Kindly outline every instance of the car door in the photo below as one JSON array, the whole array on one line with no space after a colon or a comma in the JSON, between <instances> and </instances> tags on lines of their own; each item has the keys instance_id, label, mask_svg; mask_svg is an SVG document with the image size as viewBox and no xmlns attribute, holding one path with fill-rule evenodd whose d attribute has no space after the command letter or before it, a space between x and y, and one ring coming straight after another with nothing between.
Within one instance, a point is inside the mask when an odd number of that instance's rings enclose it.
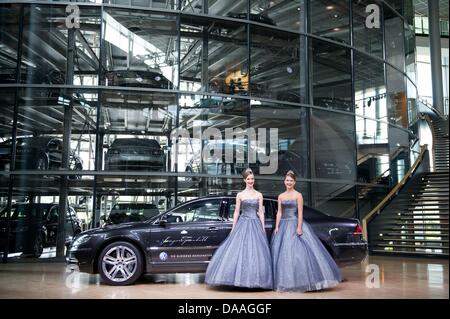
<instances>
[{"instance_id":1,"label":"car door","mask_svg":"<svg viewBox=\"0 0 450 319\"><path fill-rule=\"evenodd\" d=\"M223 220L223 212L224 202L222 198L207 198L183 204L165 214L159 219L163 221L164 225L159 227L154 227L150 236L150 245L149 249L151 258L150 265L152 272L164 271L201 272L205 270L210 259L213 253L226 236L229 230Z\"/></svg>"},{"instance_id":2,"label":"car door","mask_svg":"<svg viewBox=\"0 0 450 319\"><path fill-rule=\"evenodd\" d=\"M273 203L274 201L270 199L263 199L264 212L265 218L265 227L267 236L269 240L271 236L275 220L275 216ZM231 230L232 223L234 212L236 205L236 198L228 198L224 214L224 218L226 219L230 229Z\"/></svg>"}]
</instances>

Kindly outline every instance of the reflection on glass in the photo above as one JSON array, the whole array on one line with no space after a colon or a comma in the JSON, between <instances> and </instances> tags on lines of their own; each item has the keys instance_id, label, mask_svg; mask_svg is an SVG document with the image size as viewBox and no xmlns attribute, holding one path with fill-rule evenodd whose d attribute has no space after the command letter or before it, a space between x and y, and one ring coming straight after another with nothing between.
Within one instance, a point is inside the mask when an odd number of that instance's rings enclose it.
<instances>
[{"instance_id":1,"label":"reflection on glass","mask_svg":"<svg viewBox=\"0 0 450 319\"><path fill-rule=\"evenodd\" d=\"M137 171L152 171L161 172L171 169L170 159L170 134L175 125L176 107L176 100L174 95L161 93L142 93L122 91L118 92L105 91L102 95L102 103L100 129L100 133L103 137L104 159L104 170Z\"/></svg>"},{"instance_id":2,"label":"reflection on glass","mask_svg":"<svg viewBox=\"0 0 450 319\"><path fill-rule=\"evenodd\" d=\"M354 129L355 121L353 116L332 113L324 111L314 110L311 120L311 124L314 134L315 175L317 178L345 180L353 181L356 179L355 144L354 137L355 133Z\"/></svg>"},{"instance_id":3,"label":"reflection on glass","mask_svg":"<svg viewBox=\"0 0 450 319\"><path fill-rule=\"evenodd\" d=\"M287 1L279 0L268 1L264 0L250 0L250 20L262 23L296 31L305 31L305 19L304 17L306 13L304 2L304 0Z\"/></svg>"},{"instance_id":4,"label":"reflection on glass","mask_svg":"<svg viewBox=\"0 0 450 319\"><path fill-rule=\"evenodd\" d=\"M348 111L352 111L351 74L350 50L344 47L340 46L316 39L312 39L313 79L312 77L313 97L313 104L319 106Z\"/></svg>"},{"instance_id":5,"label":"reflection on glass","mask_svg":"<svg viewBox=\"0 0 450 319\"><path fill-rule=\"evenodd\" d=\"M406 80L404 75L395 69L386 64L386 78L387 98L387 102L389 121L390 122L406 128L408 125L408 118L407 99L405 83Z\"/></svg>"},{"instance_id":6,"label":"reflection on glass","mask_svg":"<svg viewBox=\"0 0 450 319\"><path fill-rule=\"evenodd\" d=\"M20 8L16 5L0 5L0 57L1 55L0 64L0 83L16 83L16 76L18 40L19 10Z\"/></svg>"},{"instance_id":7,"label":"reflection on glass","mask_svg":"<svg viewBox=\"0 0 450 319\"><path fill-rule=\"evenodd\" d=\"M308 177L309 167L307 128L307 113L305 109L285 105L252 100L250 113L251 125L255 130L259 128L275 128L278 130L277 159L277 169L275 175L284 176L288 170L293 170L298 177ZM262 164L258 160L253 170L257 175L260 167L268 164ZM267 144L262 151L269 155L270 147L268 139Z\"/></svg>"},{"instance_id":8,"label":"reflection on glass","mask_svg":"<svg viewBox=\"0 0 450 319\"><path fill-rule=\"evenodd\" d=\"M104 3L120 5L126 5L136 7L152 8L163 9L176 9L177 7L178 0L103 0ZM87 1L101 3L102 1L102 0L89 0Z\"/></svg>"},{"instance_id":9,"label":"reflection on glass","mask_svg":"<svg viewBox=\"0 0 450 319\"><path fill-rule=\"evenodd\" d=\"M386 6L384 6L384 10L385 46L386 55L385 59L390 63L402 71L406 70L405 69L405 50L404 27L404 23L402 19L393 11Z\"/></svg>"},{"instance_id":10,"label":"reflection on glass","mask_svg":"<svg viewBox=\"0 0 450 319\"><path fill-rule=\"evenodd\" d=\"M226 175L239 174L247 165L248 156L247 143L248 137L247 126L248 100L209 97L200 95L190 96L180 95L180 110L179 127L174 133L179 136L175 151L178 168L178 172L197 173L202 173L214 175ZM230 153L234 155L229 157Z\"/></svg>"},{"instance_id":11,"label":"reflection on glass","mask_svg":"<svg viewBox=\"0 0 450 319\"><path fill-rule=\"evenodd\" d=\"M300 66L300 43L298 35L294 34L282 33L271 30L270 32L265 28L257 26L251 26L251 66L250 70L251 92L253 96L265 97L273 99L295 102L305 101L305 85L301 83L301 79L305 74L304 62Z\"/></svg>"},{"instance_id":12,"label":"reflection on glass","mask_svg":"<svg viewBox=\"0 0 450 319\"><path fill-rule=\"evenodd\" d=\"M383 34L381 28L368 28L366 24L369 13L366 12L366 8L370 5L374 4L374 2L370 0L352 0L353 32L353 46L358 49L366 52L372 55L377 56L381 58L383 57Z\"/></svg>"},{"instance_id":13,"label":"reflection on glass","mask_svg":"<svg viewBox=\"0 0 450 319\"><path fill-rule=\"evenodd\" d=\"M348 0L343 1L329 0L317 0L315 1L311 1L310 13L311 19L311 32L316 35L335 41L342 43L350 44L350 36L349 7Z\"/></svg>"},{"instance_id":14,"label":"reflection on glass","mask_svg":"<svg viewBox=\"0 0 450 319\"><path fill-rule=\"evenodd\" d=\"M347 184L321 183L315 182L311 184L315 194L315 199L314 197L315 206L318 210L328 215L337 217L348 218L355 216L356 206L355 189L354 185Z\"/></svg>"},{"instance_id":15,"label":"reflection on glass","mask_svg":"<svg viewBox=\"0 0 450 319\"><path fill-rule=\"evenodd\" d=\"M3 88L0 92L0 105L2 105L2 116L0 116L0 171L11 171L11 141L13 122L14 114L14 110L15 90ZM5 188L6 195L8 193L7 188ZM1 205L1 194L0 196L0 207Z\"/></svg>"},{"instance_id":16,"label":"reflection on glass","mask_svg":"<svg viewBox=\"0 0 450 319\"><path fill-rule=\"evenodd\" d=\"M397 184L404 176L408 170L410 166L410 136L409 132L396 127L391 126L389 130L389 147L390 167L393 185Z\"/></svg>"},{"instance_id":17,"label":"reflection on glass","mask_svg":"<svg viewBox=\"0 0 450 319\"><path fill-rule=\"evenodd\" d=\"M104 11L103 18L105 26L104 30L105 59L104 63L106 70L104 82L107 86L115 86L138 87L161 89L173 89L178 87L178 75L177 62L178 58L177 41L176 15L139 12L108 8Z\"/></svg>"},{"instance_id":18,"label":"reflection on glass","mask_svg":"<svg viewBox=\"0 0 450 319\"><path fill-rule=\"evenodd\" d=\"M383 63L379 62L359 53L354 53L354 76L355 98L355 113L364 116L385 121L387 121L386 92L386 88L384 78L384 68Z\"/></svg>"}]
</instances>

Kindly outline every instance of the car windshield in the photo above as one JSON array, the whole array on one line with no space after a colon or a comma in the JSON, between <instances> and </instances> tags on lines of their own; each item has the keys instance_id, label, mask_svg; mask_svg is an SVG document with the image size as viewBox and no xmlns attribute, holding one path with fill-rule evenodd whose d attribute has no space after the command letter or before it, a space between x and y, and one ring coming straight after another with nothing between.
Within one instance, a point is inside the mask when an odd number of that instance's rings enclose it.
<instances>
[{"instance_id":1,"label":"car windshield","mask_svg":"<svg viewBox=\"0 0 450 319\"><path fill-rule=\"evenodd\" d=\"M134 138L128 139L124 139L118 138L120 139L117 139L113 142L112 147L136 146L146 147L160 149L160 145L157 140L151 139L140 139Z\"/></svg>"}]
</instances>

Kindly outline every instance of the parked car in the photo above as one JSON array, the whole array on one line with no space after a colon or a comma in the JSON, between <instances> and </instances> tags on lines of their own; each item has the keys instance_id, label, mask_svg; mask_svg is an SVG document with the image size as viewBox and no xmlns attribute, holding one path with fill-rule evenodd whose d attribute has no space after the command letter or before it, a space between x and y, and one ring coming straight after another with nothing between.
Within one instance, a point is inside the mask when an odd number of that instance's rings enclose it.
<instances>
[{"instance_id":1,"label":"parked car","mask_svg":"<svg viewBox=\"0 0 450 319\"><path fill-rule=\"evenodd\" d=\"M265 15L261 14L255 14L251 13L250 16L250 20L258 22L275 26L276 25L272 19ZM232 18L241 19L247 19L247 13L238 13L230 12L227 16Z\"/></svg>"},{"instance_id":2,"label":"parked car","mask_svg":"<svg viewBox=\"0 0 450 319\"><path fill-rule=\"evenodd\" d=\"M16 160L15 164L17 169L33 169L42 170L57 169L61 167L62 163L62 157L63 143L60 138L52 137L42 136L40 137L22 137L16 139ZM11 147L12 139L0 143L0 167L4 170L10 165L11 155ZM69 152L69 169L74 170L83 170L83 163L80 157L72 150Z\"/></svg>"},{"instance_id":3,"label":"parked car","mask_svg":"<svg viewBox=\"0 0 450 319\"><path fill-rule=\"evenodd\" d=\"M58 228L59 214L59 205L54 203L19 203L12 205L10 222L9 251L11 253L22 252L33 257L38 257L42 254L44 247L55 246ZM81 222L73 208L69 206L66 215L66 222L65 226L66 238L67 245L74 236L78 234L82 231ZM0 213L0 247L4 247L7 239L6 235L7 227L7 209L5 208Z\"/></svg>"},{"instance_id":4,"label":"parked car","mask_svg":"<svg viewBox=\"0 0 450 319\"><path fill-rule=\"evenodd\" d=\"M108 85L113 86L138 87L144 87L164 89L173 89L173 84L158 70L152 70L130 69L126 69L124 70L117 70L106 72L105 76L108 82Z\"/></svg>"},{"instance_id":5,"label":"parked car","mask_svg":"<svg viewBox=\"0 0 450 319\"><path fill-rule=\"evenodd\" d=\"M165 171L165 154L158 141L154 139L122 138L116 138L108 150L105 157L105 170L144 170Z\"/></svg>"},{"instance_id":6,"label":"parked car","mask_svg":"<svg viewBox=\"0 0 450 319\"><path fill-rule=\"evenodd\" d=\"M75 237L67 252L66 259L68 263L77 264L81 272L99 273L103 281L112 285L125 285L134 283L143 273L192 273L205 272L209 261L214 252L231 231L235 200L233 195L198 198L181 204L144 222L127 223L118 225L109 225L84 232ZM357 219L338 218L326 215L305 205L303 216L310 225L337 263L342 266L361 262L367 256L367 242L363 240L361 227ZM277 207L276 198L264 198L265 214L265 228L269 239L274 225Z\"/></svg>"},{"instance_id":7,"label":"parked car","mask_svg":"<svg viewBox=\"0 0 450 319\"><path fill-rule=\"evenodd\" d=\"M116 203L112 208L109 214L107 221L115 224L125 223L128 222L143 221L147 220L159 214L160 212L156 204L149 203Z\"/></svg>"}]
</instances>

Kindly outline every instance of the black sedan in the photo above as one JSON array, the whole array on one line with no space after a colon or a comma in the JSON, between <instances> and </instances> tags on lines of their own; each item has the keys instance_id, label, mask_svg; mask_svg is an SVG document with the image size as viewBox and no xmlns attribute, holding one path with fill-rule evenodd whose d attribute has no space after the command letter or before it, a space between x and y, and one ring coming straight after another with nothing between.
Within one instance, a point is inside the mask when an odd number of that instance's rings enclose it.
<instances>
[{"instance_id":1,"label":"black sedan","mask_svg":"<svg viewBox=\"0 0 450 319\"><path fill-rule=\"evenodd\" d=\"M105 170L142 170L165 171L165 155L163 150L158 141L154 139L122 138L116 138L108 150L105 157Z\"/></svg>"},{"instance_id":2,"label":"black sedan","mask_svg":"<svg viewBox=\"0 0 450 319\"><path fill-rule=\"evenodd\" d=\"M56 169L61 167L62 161L63 143L60 138L45 136L38 137L25 137L17 138L16 143L16 168L23 169L34 169L41 170ZM11 153L11 140L7 140L7 141L0 143L0 166L4 171L10 165ZM83 167L81 159L72 149L69 154L69 159L70 169L75 170L82 170Z\"/></svg>"},{"instance_id":3,"label":"black sedan","mask_svg":"<svg viewBox=\"0 0 450 319\"><path fill-rule=\"evenodd\" d=\"M235 197L230 196L201 197L179 205L144 222L109 225L84 232L75 237L68 250L66 258L68 263L77 264L81 272L99 273L103 281L112 285L125 285L133 283L144 273L200 273L205 271L213 253L230 232L235 203ZM361 262L367 256L367 244L362 238L362 231L357 219L347 219L332 217L305 206L304 217L310 224L326 248L340 266ZM265 198L264 203L265 208L267 237L271 236L277 205L276 198Z\"/></svg>"}]
</instances>

